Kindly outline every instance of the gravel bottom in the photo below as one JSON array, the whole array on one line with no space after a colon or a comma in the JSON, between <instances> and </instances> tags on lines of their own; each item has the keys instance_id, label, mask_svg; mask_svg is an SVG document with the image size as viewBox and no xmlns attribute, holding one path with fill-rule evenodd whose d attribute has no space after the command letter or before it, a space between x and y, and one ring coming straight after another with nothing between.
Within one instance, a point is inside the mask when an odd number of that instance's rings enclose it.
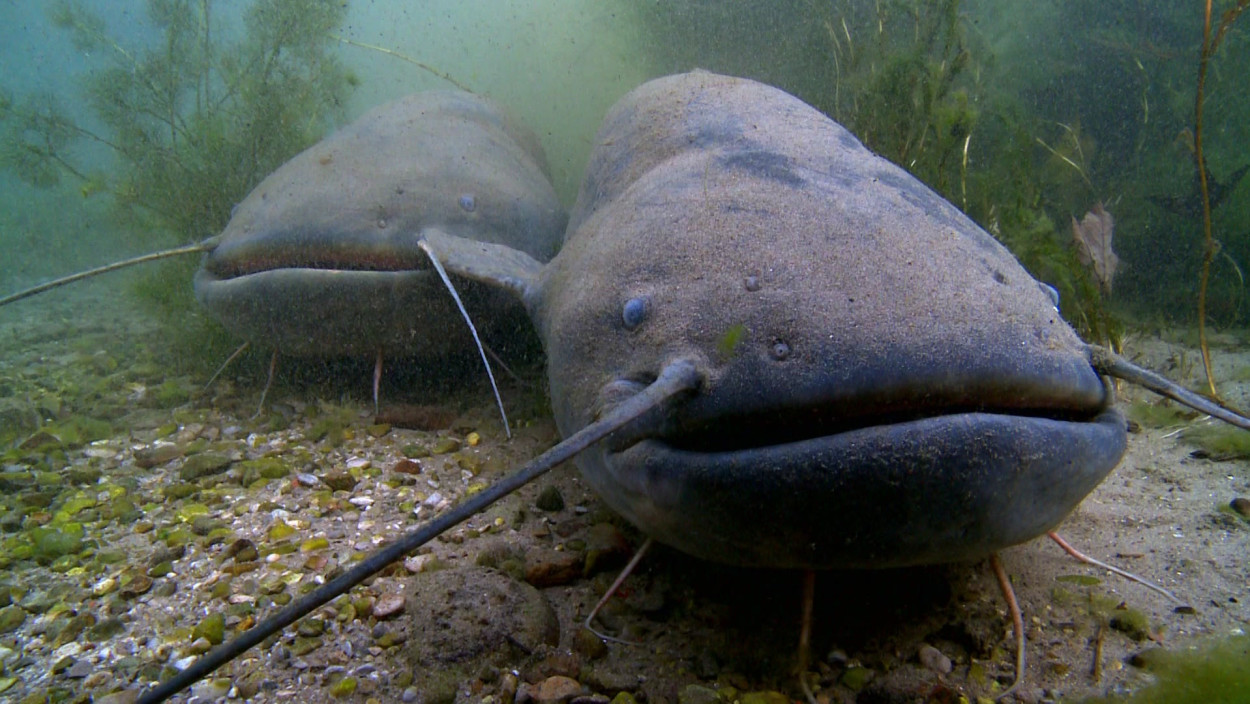
<instances>
[{"instance_id":1,"label":"gravel bottom","mask_svg":"<svg viewBox=\"0 0 1250 704\"><path fill-rule=\"evenodd\" d=\"M340 378L307 382L325 367L294 362L256 418L265 359L228 372L205 392L200 372L169 376L162 330L124 307L81 314L91 288L6 309L0 316L0 424L6 441L0 486L0 698L17 702L72 701L121 702L362 559L372 550L493 481L559 440L544 407L542 374L532 371L504 390L515 434L507 441L481 381L466 381L450 395L435 381L400 387L384 381L382 417L373 414L367 367L347 365ZM779 702L803 699L796 672L802 574L711 566L662 547L654 549L597 618L596 627L627 643L605 642L582 627L584 619L643 537L612 514L568 467L553 471L252 650L182 696L195 700L419 702ZM1182 609L1154 592L1073 561L1044 540L1002 553L1025 613L1029 665L1017 700L1035 702L1130 691L1150 684L1150 655L1243 633L1250 618L1247 555L1250 525L1229 503L1250 495L1246 460L1219 461L1184 439L1203 420L1182 414L1171 424L1138 426L1123 464L1060 529L1080 549L1171 588L1193 608ZM1013 678L1014 644L1005 607L986 563L879 572L822 573L817 578L809 680L819 702L972 701L1000 692ZM1193 375L1194 353L1179 344L1143 339L1128 344L1147 364L1181 377ZM1240 369L1250 364L1228 339L1219 356ZM1149 395L1126 389L1126 403L1149 400Z\"/></svg>"}]
</instances>

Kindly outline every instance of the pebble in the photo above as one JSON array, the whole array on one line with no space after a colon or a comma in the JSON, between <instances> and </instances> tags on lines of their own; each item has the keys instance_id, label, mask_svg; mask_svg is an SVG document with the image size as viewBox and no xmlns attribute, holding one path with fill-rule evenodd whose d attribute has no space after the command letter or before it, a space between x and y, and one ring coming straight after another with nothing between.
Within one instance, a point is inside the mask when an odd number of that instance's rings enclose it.
<instances>
[{"instance_id":1,"label":"pebble","mask_svg":"<svg viewBox=\"0 0 1250 704\"><path fill-rule=\"evenodd\" d=\"M561 675L555 675L545 679L529 690L530 697L539 704L563 704L570 701L574 697L582 693L582 685L574 679Z\"/></svg>"},{"instance_id":2,"label":"pebble","mask_svg":"<svg viewBox=\"0 0 1250 704\"><path fill-rule=\"evenodd\" d=\"M926 644L921 646L918 653L918 657L921 664L932 671L942 674L948 674L953 670L953 665L950 659L939 650L931 645Z\"/></svg>"},{"instance_id":3,"label":"pebble","mask_svg":"<svg viewBox=\"0 0 1250 704\"><path fill-rule=\"evenodd\" d=\"M405 598L403 594L395 593L384 594L378 598L373 607L373 616L379 620L383 620L399 614L403 611L405 603Z\"/></svg>"},{"instance_id":4,"label":"pebble","mask_svg":"<svg viewBox=\"0 0 1250 704\"><path fill-rule=\"evenodd\" d=\"M526 554L526 565L525 580L536 587L542 588L570 583L582 577L583 559L581 555L574 552L543 549L535 549Z\"/></svg>"},{"instance_id":5,"label":"pebble","mask_svg":"<svg viewBox=\"0 0 1250 704\"><path fill-rule=\"evenodd\" d=\"M78 660L65 671L65 676L72 679L82 679L87 677L92 674L95 668L91 662L86 660Z\"/></svg>"},{"instance_id":6,"label":"pebble","mask_svg":"<svg viewBox=\"0 0 1250 704\"><path fill-rule=\"evenodd\" d=\"M1250 499L1242 497L1235 497L1230 503L1230 507L1238 514L1245 518L1250 518Z\"/></svg>"}]
</instances>

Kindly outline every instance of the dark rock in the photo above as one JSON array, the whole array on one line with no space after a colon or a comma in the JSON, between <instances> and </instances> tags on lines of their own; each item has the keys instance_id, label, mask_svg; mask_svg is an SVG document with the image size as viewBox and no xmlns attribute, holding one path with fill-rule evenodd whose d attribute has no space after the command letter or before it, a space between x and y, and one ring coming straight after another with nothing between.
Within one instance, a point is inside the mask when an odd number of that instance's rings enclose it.
<instances>
[{"instance_id":1,"label":"dark rock","mask_svg":"<svg viewBox=\"0 0 1250 704\"><path fill-rule=\"evenodd\" d=\"M427 701L436 694L454 693L460 684L474 678L488 667L511 666L518 655L529 655L543 647L556 645L559 639L559 623L552 607L537 589L498 571L480 566L421 573L412 577L412 589L406 601L404 622L413 637L401 648L411 667L429 675L420 682L421 695Z\"/></svg>"},{"instance_id":2,"label":"dark rock","mask_svg":"<svg viewBox=\"0 0 1250 704\"><path fill-rule=\"evenodd\" d=\"M554 512L562 510L565 506L565 503L561 493L555 485L547 485L540 493L535 502L536 507L547 512Z\"/></svg>"},{"instance_id":3,"label":"dark rock","mask_svg":"<svg viewBox=\"0 0 1250 704\"><path fill-rule=\"evenodd\" d=\"M536 587L546 587L567 584L574 581L582 576L583 559L580 554L568 551L537 549L527 553L525 561L526 565L525 580Z\"/></svg>"}]
</instances>

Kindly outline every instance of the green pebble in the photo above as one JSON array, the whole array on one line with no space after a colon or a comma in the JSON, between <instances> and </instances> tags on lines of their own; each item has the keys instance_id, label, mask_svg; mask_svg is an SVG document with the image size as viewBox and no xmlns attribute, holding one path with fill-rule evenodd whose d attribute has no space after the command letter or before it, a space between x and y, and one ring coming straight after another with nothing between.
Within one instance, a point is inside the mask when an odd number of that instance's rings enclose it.
<instances>
[{"instance_id":1,"label":"green pebble","mask_svg":"<svg viewBox=\"0 0 1250 704\"><path fill-rule=\"evenodd\" d=\"M322 643L320 638L296 637L292 643L291 648L292 654L296 656L304 656L320 647Z\"/></svg>"},{"instance_id":2,"label":"green pebble","mask_svg":"<svg viewBox=\"0 0 1250 704\"><path fill-rule=\"evenodd\" d=\"M404 445L400 452L407 458L412 459L427 458L430 454L429 450L423 446L415 444Z\"/></svg>"},{"instance_id":3,"label":"green pebble","mask_svg":"<svg viewBox=\"0 0 1250 704\"><path fill-rule=\"evenodd\" d=\"M273 541L281 540L290 536L296 533L298 530L283 521L277 520L268 530L268 538Z\"/></svg>"},{"instance_id":4,"label":"green pebble","mask_svg":"<svg viewBox=\"0 0 1250 704\"><path fill-rule=\"evenodd\" d=\"M310 638L322 635L325 629L325 622L317 618L305 618L298 623L297 630L299 635Z\"/></svg>"},{"instance_id":5,"label":"green pebble","mask_svg":"<svg viewBox=\"0 0 1250 704\"><path fill-rule=\"evenodd\" d=\"M224 614L217 612L209 615L196 624L192 631L192 638L197 639L202 637L207 639L211 644L216 645L224 641L224 633L225 623Z\"/></svg>"},{"instance_id":6,"label":"green pebble","mask_svg":"<svg viewBox=\"0 0 1250 704\"><path fill-rule=\"evenodd\" d=\"M623 691L617 694L611 701L610 704L637 704L637 701L631 693Z\"/></svg>"},{"instance_id":7,"label":"green pebble","mask_svg":"<svg viewBox=\"0 0 1250 704\"><path fill-rule=\"evenodd\" d=\"M125 631L125 624L118 618L114 617L101 621L89 629L87 633L88 640L95 642L103 641L118 635Z\"/></svg>"},{"instance_id":8,"label":"green pebble","mask_svg":"<svg viewBox=\"0 0 1250 704\"><path fill-rule=\"evenodd\" d=\"M172 572L172 563L169 561L162 561L150 568L147 573L149 577L157 578L165 576Z\"/></svg>"},{"instance_id":9,"label":"green pebble","mask_svg":"<svg viewBox=\"0 0 1250 704\"><path fill-rule=\"evenodd\" d=\"M67 470L67 475L70 481L75 484L95 484L102 475L102 471L95 467L77 467L72 467Z\"/></svg>"},{"instance_id":10,"label":"green pebble","mask_svg":"<svg viewBox=\"0 0 1250 704\"><path fill-rule=\"evenodd\" d=\"M869 681L873 675L873 671L867 668L861 667L850 667L845 671L840 679L841 684L856 692L860 691ZM743 704L746 704L746 697L751 694L743 695Z\"/></svg>"},{"instance_id":11,"label":"green pebble","mask_svg":"<svg viewBox=\"0 0 1250 704\"><path fill-rule=\"evenodd\" d=\"M327 538L323 537L316 538L313 538L303 541L300 546L300 552L305 553L312 552L325 549L329 547L329 542Z\"/></svg>"},{"instance_id":12,"label":"green pebble","mask_svg":"<svg viewBox=\"0 0 1250 704\"><path fill-rule=\"evenodd\" d=\"M193 484L187 483L180 483L167 486L162 489L162 493L165 498L173 500L180 500L195 494L199 491L199 487Z\"/></svg>"},{"instance_id":13,"label":"green pebble","mask_svg":"<svg viewBox=\"0 0 1250 704\"><path fill-rule=\"evenodd\" d=\"M26 611L19 606L13 605L0 609L0 633L8 633L20 627L25 620L26 616Z\"/></svg>"},{"instance_id":14,"label":"green pebble","mask_svg":"<svg viewBox=\"0 0 1250 704\"><path fill-rule=\"evenodd\" d=\"M429 451L433 454L446 454L458 451L461 447L461 443L458 439L450 437L441 437L433 445Z\"/></svg>"},{"instance_id":15,"label":"green pebble","mask_svg":"<svg viewBox=\"0 0 1250 704\"><path fill-rule=\"evenodd\" d=\"M335 697L346 697L351 695L356 691L357 685L356 677L348 676L339 680L332 685L330 689L330 694Z\"/></svg>"},{"instance_id":16,"label":"green pebble","mask_svg":"<svg viewBox=\"0 0 1250 704\"><path fill-rule=\"evenodd\" d=\"M200 478L220 473L229 467L232 462L231 457L223 453L205 452L187 457L179 471L180 478L184 481L193 481Z\"/></svg>"}]
</instances>

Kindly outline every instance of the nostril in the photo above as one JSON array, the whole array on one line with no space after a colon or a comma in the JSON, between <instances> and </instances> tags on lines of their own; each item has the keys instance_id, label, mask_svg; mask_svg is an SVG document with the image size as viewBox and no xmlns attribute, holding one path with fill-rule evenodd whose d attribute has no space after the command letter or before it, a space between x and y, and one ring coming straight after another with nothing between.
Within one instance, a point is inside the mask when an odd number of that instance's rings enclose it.
<instances>
[{"instance_id":1,"label":"nostril","mask_svg":"<svg viewBox=\"0 0 1250 704\"><path fill-rule=\"evenodd\" d=\"M634 330L646 319L649 307L645 298L631 298L625 302L622 311L622 322L627 330Z\"/></svg>"}]
</instances>

